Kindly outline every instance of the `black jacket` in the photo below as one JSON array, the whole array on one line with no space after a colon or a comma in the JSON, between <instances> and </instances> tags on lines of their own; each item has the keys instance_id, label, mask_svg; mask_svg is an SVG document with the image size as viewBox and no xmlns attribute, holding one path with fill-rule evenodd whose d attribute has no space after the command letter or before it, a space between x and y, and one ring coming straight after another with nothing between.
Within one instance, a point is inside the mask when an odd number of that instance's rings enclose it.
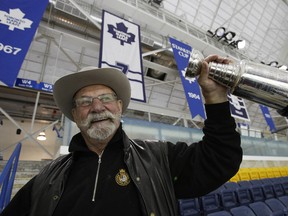
<instances>
[{"instance_id":1,"label":"black jacket","mask_svg":"<svg viewBox=\"0 0 288 216\"><path fill-rule=\"evenodd\" d=\"M139 193L140 201L142 207L143 215L150 215L173 216L177 216L177 199L201 196L215 189L227 181L238 171L242 158L242 150L240 146L240 136L235 130L235 124L234 120L230 115L228 102L227 103L212 105L206 105L207 120L205 122L203 141L189 145L181 142L175 144L168 142L131 140L123 133L122 137L124 154L124 161L127 166L129 174ZM57 159L43 169L36 178L32 179L15 197L8 207L6 208L1 216L12 215L8 212L16 212L10 209L21 207L20 200L25 201L27 210L31 214L18 214L16 215L43 216L52 216L63 192L69 171L73 162L74 153L72 153ZM26 195L27 200L23 200Z\"/></svg>"}]
</instances>

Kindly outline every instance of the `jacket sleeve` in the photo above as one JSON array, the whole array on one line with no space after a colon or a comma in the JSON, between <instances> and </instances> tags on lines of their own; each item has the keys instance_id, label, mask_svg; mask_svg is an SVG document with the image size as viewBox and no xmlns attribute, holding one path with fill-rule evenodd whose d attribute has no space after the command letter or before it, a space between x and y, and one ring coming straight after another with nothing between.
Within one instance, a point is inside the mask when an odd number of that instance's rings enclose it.
<instances>
[{"instance_id":1,"label":"jacket sleeve","mask_svg":"<svg viewBox=\"0 0 288 216\"><path fill-rule=\"evenodd\" d=\"M31 191L35 177L34 177L26 184L19 190L13 198L4 209L0 215L1 216L24 216L28 216L30 211L31 198L30 197Z\"/></svg>"},{"instance_id":2,"label":"jacket sleeve","mask_svg":"<svg viewBox=\"0 0 288 216\"><path fill-rule=\"evenodd\" d=\"M168 151L171 174L174 182L174 187L176 196L178 199L183 198L198 197L208 193L216 189L227 181L237 173L242 159L242 150L240 146L240 134L235 130L236 126L234 118L231 117L229 106L229 102L218 104L205 105L207 117L203 131L204 135L202 141L188 145L185 143L180 142L173 144L168 142Z\"/></svg>"}]
</instances>

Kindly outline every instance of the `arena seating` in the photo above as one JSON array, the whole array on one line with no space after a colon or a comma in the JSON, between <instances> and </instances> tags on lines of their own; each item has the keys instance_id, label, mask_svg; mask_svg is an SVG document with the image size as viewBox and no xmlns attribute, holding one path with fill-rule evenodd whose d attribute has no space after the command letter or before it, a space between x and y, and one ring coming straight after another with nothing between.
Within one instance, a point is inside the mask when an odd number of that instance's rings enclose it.
<instances>
[{"instance_id":1,"label":"arena seating","mask_svg":"<svg viewBox=\"0 0 288 216\"><path fill-rule=\"evenodd\" d=\"M239 181L235 181L235 178L223 185L214 191L201 197L193 199L179 200L179 204L180 216L230 216L228 215L237 216L288 216L288 178L287 173L280 169L276 171L270 168L266 170L266 175L257 173L255 168L250 168L254 171L253 175L249 175L249 170L246 168L244 169L246 174L242 175L239 174ZM260 178L260 176L270 176L272 175L275 177ZM264 172L264 168L261 168L261 172ZM251 179L251 177L257 178L259 179ZM189 204L185 203L186 200ZM238 171L242 173L242 170Z\"/></svg>"}]
</instances>

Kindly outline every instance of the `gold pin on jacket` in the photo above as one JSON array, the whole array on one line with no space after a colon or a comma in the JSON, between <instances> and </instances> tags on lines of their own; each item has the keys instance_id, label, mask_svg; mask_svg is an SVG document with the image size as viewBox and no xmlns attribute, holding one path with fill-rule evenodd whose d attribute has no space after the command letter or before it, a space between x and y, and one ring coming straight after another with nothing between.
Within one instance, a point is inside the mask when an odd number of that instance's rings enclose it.
<instances>
[{"instance_id":1,"label":"gold pin on jacket","mask_svg":"<svg viewBox=\"0 0 288 216\"><path fill-rule=\"evenodd\" d=\"M130 182L130 178L128 174L125 169L120 169L118 173L116 174L115 179L118 185L123 186L127 186Z\"/></svg>"}]
</instances>

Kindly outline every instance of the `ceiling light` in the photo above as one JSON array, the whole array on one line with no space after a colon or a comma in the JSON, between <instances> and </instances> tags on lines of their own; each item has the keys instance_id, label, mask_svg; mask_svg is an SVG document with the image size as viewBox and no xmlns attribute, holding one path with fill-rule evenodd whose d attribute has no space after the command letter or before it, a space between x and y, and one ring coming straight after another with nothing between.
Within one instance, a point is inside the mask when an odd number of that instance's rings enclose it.
<instances>
[{"instance_id":1,"label":"ceiling light","mask_svg":"<svg viewBox=\"0 0 288 216\"><path fill-rule=\"evenodd\" d=\"M281 70L285 70L283 71L287 70L288 67L285 65L283 65L278 68Z\"/></svg>"},{"instance_id":2,"label":"ceiling light","mask_svg":"<svg viewBox=\"0 0 288 216\"><path fill-rule=\"evenodd\" d=\"M226 32L224 35L223 35L221 39L224 38L225 38L226 41L230 41L235 37L236 33L231 31Z\"/></svg>"},{"instance_id":3,"label":"ceiling light","mask_svg":"<svg viewBox=\"0 0 288 216\"><path fill-rule=\"evenodd\" d=\"M237 44L238 49L243 49L246 45L246 41L244 40L239 40Z\"/></svg>"},{"instance_id":4,"label":"ceiling light","mask_svg":"<svg viewBox=\"0 0 288 216\"><path fill-rule=\"evenodd\" d=\"M271 61L268 65L273 67L277 67L278 66L278 62L276 61Z\"/></svg>"},{"instance_id":5,"label":"ceiling light","mask_svg":"<svg viewBox=\"0 0 288 216\"><path fill-rule=\"evenodd\" d=\"M46 139L46 135L44 131L42 133L41 131L37 137L37 140L41 141L45 141Z\"/></svg>"},{"instance_id":6,"label":"ceiling light","mask_svg":"<svg viewBox=\"0 0 288 216\"><path fill-rule=\"evenodd\" d=\"M215 30L215 35L218 37L222 37L225 33L226 30L225 27L220 27Z\"/></svg>"}]
</instances>

